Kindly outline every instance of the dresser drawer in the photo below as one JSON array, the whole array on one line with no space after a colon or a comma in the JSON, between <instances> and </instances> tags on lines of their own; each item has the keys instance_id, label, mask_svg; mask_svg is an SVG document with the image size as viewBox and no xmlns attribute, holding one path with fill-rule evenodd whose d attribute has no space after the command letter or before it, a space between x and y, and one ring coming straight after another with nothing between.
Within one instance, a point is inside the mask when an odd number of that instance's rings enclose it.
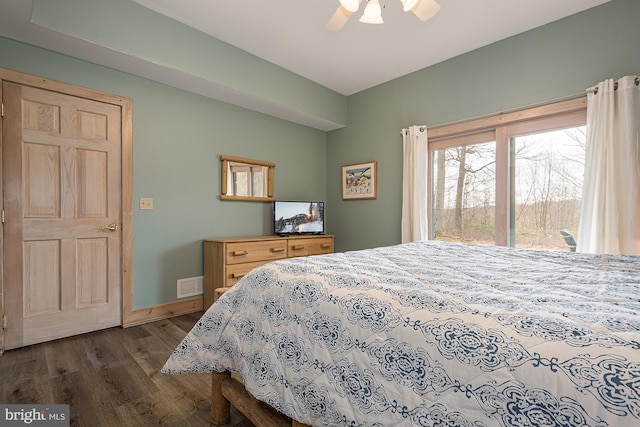
<instances>
[{"instance_id":1,"label":"dresser drawer","mask_svg":"<svg viewBox=\"0 0 640 427\"><path fill-rule=\"evenodd\" d=\"M260 260L264 262L279 259L287 258L287 240L274 240L227 243L226 248L226 252L225 256L227 265L256 262Z\"/></svg>"},{"instance_id":2,"label":"dresser drawer","mask_svg":"<svg viewBox=\"0 0 640 427\"><path fill-rule=\"evenodd\" d=\"M256 262L237 264L232 264L227 266L225 272L223 286L226 287L230 287L237 282L254 268L272 261L258 261Z\"/></svg>"},{"instance_id":3,"label":"dresser drawer","mask_svg":"<svg viewBox=\"0 0 640 427\"><path fill-rule=\"evenodd\" d=\"M287 254L288 257L294 257L333 253L333 237L314 237L312 238L302 238L290 239L288 243Z\"/></svg>"},{"instance_id":4,"label":"dresser drawer","mask_svg":"<svg viewBox=\"0 0 640 427\"><path fill-rule=\"evenodd\" d=\"M310 235L308 236L291 236L285 237L263 236L210 239L204 240L204 291L203 304L206 309L221 295L233 286L254 268L269 262L290 257L296 257L332 253L334 248L334 237L330 235Z\"/></svg>"}]
</instances>

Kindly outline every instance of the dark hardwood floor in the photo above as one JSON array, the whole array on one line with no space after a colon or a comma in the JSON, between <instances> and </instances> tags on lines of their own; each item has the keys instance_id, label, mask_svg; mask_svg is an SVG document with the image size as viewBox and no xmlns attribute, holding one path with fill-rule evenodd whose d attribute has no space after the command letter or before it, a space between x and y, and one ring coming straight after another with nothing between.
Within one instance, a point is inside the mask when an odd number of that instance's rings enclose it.
<instances>
[{"instance_id":1,"label":"dark hardwood floor","mask_svg":"<svg viewBox=\"0 0 640 427\"><path fill-rule=\"evenodd\" d=\"M203 313L194 313L125 329L115 328L7 351L0 358L0 402L14 404L42 404L65 403L70 405L71 418L70 425L75 426L208 426L210 411L210 376L206 374L186 374L174 375L162 374L160 370L171 353ZM248 427L253 426L232 407L232 420L225 426Z\"/></svg>"}]
</instances>

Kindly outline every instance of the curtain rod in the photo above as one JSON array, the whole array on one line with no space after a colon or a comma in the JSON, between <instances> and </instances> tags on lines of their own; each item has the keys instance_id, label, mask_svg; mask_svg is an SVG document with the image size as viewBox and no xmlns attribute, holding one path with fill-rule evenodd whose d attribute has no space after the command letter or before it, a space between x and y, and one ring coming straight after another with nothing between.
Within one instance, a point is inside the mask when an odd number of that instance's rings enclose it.
<instances>
[{"instance_id":1,"label":"curtain rod","mask_svg":"<svg viewBox=\"0 0 640 427\"><path fill-rule=\"evenodd\" d=\"M463 119L446 123L435 125L426 125L431 129L435 129L447 126L463 123L470 121L488 118L510 113L516 112L531 108L540 107L560 102L573 100L586 96L586 92L580 92L561 97L536 103L526 105L496 112Z\"/></svg>"},{"instance_id":2,"label":"curtain rod","mask_svg":"<svg viewBox=\"0 0 640 427\"><path fill-rule=\"evenodd\" d=\"M402 136L403 132L406 134L407 134L409 130L407 129L402 129L400 133ZM420 132L424 132L426 129L427 128L423 126L422 125L419 129Z\"/></svg>"},{"instance_id":3,"label":"curtain rod","mask_svg":"<svg viewBox=\"0 0 640 427\"><path fill-rule=\"evenodd\" d=\"M492 117L508 113L516 112L530 108L538 107L552 104L558 102L567 101L580 98L584 96L588 93L594 92L597 93L597 87L595 87L585 90L587 91L572 94L550 100L539 102L496 112L478 116L435 125L428 125L428 128L433 129L463 123L469 121ZM635 77L635 84L640 86L640 77ZM617 81L614 86L617 88Z\"/></svg>"},{"instance_id":4,"label":"curtain rod","mask_svg":"<svg viewBox=\"0 0 640 427\"><path fill-rule=\"evenodd\" d=\"M590 88L585 92L590 93L597 94L598 92L598 86ZM640 85L640 77L635 77L635 79L634 81L636 86ZM614 90L617 90L618 88L618 82L617 80L614 84Z\"/></svg>"}]
</instances>

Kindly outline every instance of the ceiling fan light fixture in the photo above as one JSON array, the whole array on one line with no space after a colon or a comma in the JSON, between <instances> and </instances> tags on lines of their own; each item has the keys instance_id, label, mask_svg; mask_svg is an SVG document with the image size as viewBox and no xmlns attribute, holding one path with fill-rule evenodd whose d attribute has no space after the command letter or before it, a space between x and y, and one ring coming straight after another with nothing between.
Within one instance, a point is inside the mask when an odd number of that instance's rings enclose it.
<instances>
[{"instance_id":1,"label":"ceiling fan light fixture","mask_svg":"<svg viewBox=\"0 0 640 427\"><path fill-rule=\"evenodd\" d=\"M403 4L403 11L406 12L407 12L414 8L420 1L421 0L400 0Z\"/></svg>"},{"instance_id":2,"label":"ceiling fan light fixture","mask_svg":"<svg viewBox=\"0 0 640 427\"><path fill-rule=\"evenodd\" d=\"M368 0L367 4L363 13L359 21L360 22L371 24L380 24L384 23L381 13L381 7L378 0Z\"/></svg>"},{"instance_id":3,"label":"ceiling fan light fixture","mask_svg":"<svg viewBox=\"0 0 640 427\"><path fill-rule=\"evenodd\" d=\"M352 13L357 11L359 7L360 0L339 0L341 5L347 10Z\"/></svg>"},{"instance_id":4,"label":"ceiling fan light fixture","mask_svg":"<svg viewBox=\"0 0 640 427\"><path fill-rule=\"evenodd\" d=\"M420 0L411 10L421 21L426 21L436 15L440 11L441 7L435 0Z\"/></svg>"},{"instance_id":5,"label":"ceiling fan light fixture","mask_svg":"<svg viewBox=\"0 0 640 427\"><path fill-rule=\"evenodd\" d=\"M382 7L379 0L339 0L339 5L333 16L329 20L325 26L330 30L338 30L342 28L353 13L357 11L361 2L366 1L366 6L359 21L363 23L374 24L383 24L382 12L382 8L386 6L386 0L385 0ZM434 16L440 11L441 7L436 0L400 0L405 12L410 11L416 15L421 21L426 21Z\"/></svg>"},{"instance_id":6,"label":"ceiling fan light fixture","mask_svg":"<svg viewBox=\"0 0 640 427\"><path fill-rule=\"evenodd\" d=\"M326 28L330 30L338 30L342 28L352 14L353 13L340 6L339 6L332 17L329 20L326 25Z\"/></svg>"}]
</instances>

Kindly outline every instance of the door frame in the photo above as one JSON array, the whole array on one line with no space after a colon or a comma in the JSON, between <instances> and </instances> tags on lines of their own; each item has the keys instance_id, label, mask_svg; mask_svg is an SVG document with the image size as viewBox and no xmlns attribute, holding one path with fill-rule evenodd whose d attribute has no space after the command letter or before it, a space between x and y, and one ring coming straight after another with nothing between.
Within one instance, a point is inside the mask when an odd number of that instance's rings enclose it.
<instances>
[{"instance_id":1,"label":"door frame","mask_svg":"<svg viewBox=\"0 0 640 427\"><path fill-rule=\"evenodd\" d=\"M122 326L130 323L133 312L133 132L132 125L133 103L132 99L70 84L6 69L0 67L0 100L3 100L2 82L6 81L18 84L93 100L118 106L121 110L121 247L121 270ZM2 315L5 315L4 302L4 226L0 230L0 293L2 297L1 303ZM0 189L3 189L3 168L2 147L3 123L0 119ZM0 331L0 355L4 346L4 321ZM0 209L4 209L4 193L0 192Z\"/></svg>"}]
</instances>

